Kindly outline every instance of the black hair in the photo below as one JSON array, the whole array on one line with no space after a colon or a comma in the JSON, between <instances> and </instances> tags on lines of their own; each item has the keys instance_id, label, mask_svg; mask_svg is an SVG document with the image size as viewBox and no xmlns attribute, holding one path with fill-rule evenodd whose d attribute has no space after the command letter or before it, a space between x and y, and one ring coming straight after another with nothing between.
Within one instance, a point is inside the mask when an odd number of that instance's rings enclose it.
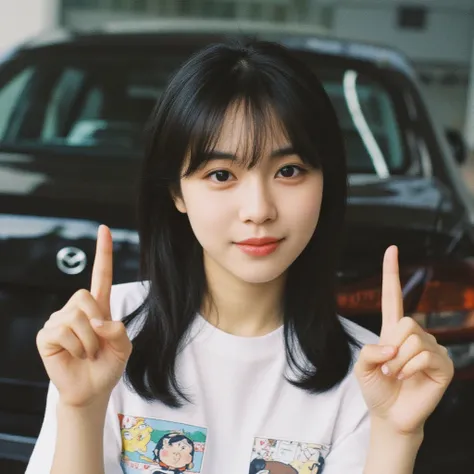
<instances>
[{"instance_id":1,"label":"black hair","mask_svg":"<svg viewBox=\"0 0 474 474\"><path fill-rule=\"evenodd\" d=\"M187 216L176 209L171 193L179 191L180 177L193 173L205 163L216 142L227 111L235 104L242 105L253 131L245 149L248 168L254 166L259 160L272 113L277 117L291 144L304 162L323 173L323 195L318 225L306 248L289 267L283 297L284 331L287 359L296 376L290 383L314 393L327 391L339 384L349 372L353 359L352 346L358 346L357 341L346 332L337 316L336 297L336 275L346 203L347 187L346 162L342 134L332 104L320 81L307 65L283 46L272 42L250 40L211 44L188 59L174 75L151 116L138 196L138 221L140 244L140 278L150 282L149 291L143 305L123 320L127 326L142 313L146 316L139 332L133 339L133 350L126 368L125 381L145 400L158 400L174 408L191 399L179 386L175 368L177 355L182 348L191 325L200 309L207 290L203 261L203 251L192 230ZM306 358L306 364L298 357L299 347Z\"/></svg>"},{"instance_id":2,"label":"black hair","mask_svg":"<svg viewBox=\"0 0 474 474\"><path fill-rule=\"evenodd\" d=\"M165 440L169 440L169 444L172 445L184 440L188 442L192 449L191 456L194 457L194 444L192 440L186 436L181 434L175 433L169 433L161 437L154 449L154 461L159 461L159 455L159 451L163 448ZM158 453L155 453L156 450Z\"/></svg>"},{"instance_id":3,"label":"black hair","mask_svg":"<svg viewBox=\"0 0 474 474\"><path fill-rule=\"evenodd\" d=\"M252 460L252 461L249 468L249 474L256 474L261 471L265 469L266 465L266 463L264 459L256 458Z\"/></svg>"}]
</instances>

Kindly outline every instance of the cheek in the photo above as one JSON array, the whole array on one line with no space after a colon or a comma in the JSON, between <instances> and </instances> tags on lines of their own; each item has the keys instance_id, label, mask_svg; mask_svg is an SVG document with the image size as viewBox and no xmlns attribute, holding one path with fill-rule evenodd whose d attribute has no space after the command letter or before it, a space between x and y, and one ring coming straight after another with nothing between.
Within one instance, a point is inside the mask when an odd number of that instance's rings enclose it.
<instances>
[{"instance_id":1,"label":"cheek","mask_svg":"<svg viewBox=\"0 0 474 474\"><path fill-rule=\"evenodd\" d=\"M317 223L320 213L322 198L322 184L318 179L315 183L301 188L296 192L286 196L286 198L281 204L281 209L285 216L285 220L291 225L303 228L314 229Z\"/></svg>"},{"instance_id":2,"label":"cheek","mask_svg":"<svg viewBox=\"0 0 474 474\"><path fill-rule=\"evenodd\" d=\"M163 459L169 457L169 453L168 450L162 450L160 453L160 458Z\"/></svg>"},{"instance_id":3,"label":"cheek","mask_svg":"<svg viewBox=\"0 0 474 474\"><path fill-rule=\"evenodd\" d=\"M229 224L232 219L232 204L224 193L213 193L203 189L197 190L189 189L187 194L182 193L186 203L187 214L192 228L197 238L200 242L207 241L212 241L214 237L222 233L221 231L229 229Z\"/></svg>"}]
</instances>

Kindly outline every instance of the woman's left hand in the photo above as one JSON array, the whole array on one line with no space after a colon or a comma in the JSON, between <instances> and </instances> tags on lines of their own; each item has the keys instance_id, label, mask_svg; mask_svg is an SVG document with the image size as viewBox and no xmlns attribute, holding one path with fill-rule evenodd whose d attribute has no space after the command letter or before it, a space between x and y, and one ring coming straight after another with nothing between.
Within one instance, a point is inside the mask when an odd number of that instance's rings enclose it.
<instances>
[{"instance_id":1,"label":"woman's left hand","mask_svg":"<svg viewBox=\"0 0 474 474\"><path fill-rule=\"evenodd\" d=\"M379 345L365 345L355 366L355 372L372 418L380 421L394 432L402 434L418 434L423 432L424 423L440 401L454 374L454 367L446 349L438 344L434 336L427 333L411 317L404 317L403 300L399 276L397 247L391 246L386 250L383 265L382 298L382 327Z\"/></svg>"}]
</instances>

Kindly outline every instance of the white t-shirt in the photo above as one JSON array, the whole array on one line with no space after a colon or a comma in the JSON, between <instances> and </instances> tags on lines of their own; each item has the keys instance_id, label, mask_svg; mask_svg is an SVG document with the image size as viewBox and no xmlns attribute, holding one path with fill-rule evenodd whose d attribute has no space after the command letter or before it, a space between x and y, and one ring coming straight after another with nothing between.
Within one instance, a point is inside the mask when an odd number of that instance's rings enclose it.
<instances>
[{"instance_id":1,"label":"white t-shirt","mask_svg":"<svg viewBox=\"0 0 474 474\"><path fill-rule=\"evenodd\" d=\"M293 386L285 379L284 374L289 374L286 362L282 327L262 337L246 338L228 334L216 328L198 314L191 332L192 337L177 359L177 375L182 388L192 397L192 404L187 403L181 408L170 408L159 402L146 402L128 388L121 379L113 391L107 411L104 438L105 474L171 473L241 474L362 474L368 447L370 427L367 408L355 377L352 371L337 388L325 393L314 395ZM57 389L50 383L43 425L25 474L49 474L55 445ZM113 286L111 300L112 318L118 320L140 306L147 291L147 284L135 282ZM378 336L341 317L344 326L363 344L378 342Z\"/></svg>"}]
</instances>

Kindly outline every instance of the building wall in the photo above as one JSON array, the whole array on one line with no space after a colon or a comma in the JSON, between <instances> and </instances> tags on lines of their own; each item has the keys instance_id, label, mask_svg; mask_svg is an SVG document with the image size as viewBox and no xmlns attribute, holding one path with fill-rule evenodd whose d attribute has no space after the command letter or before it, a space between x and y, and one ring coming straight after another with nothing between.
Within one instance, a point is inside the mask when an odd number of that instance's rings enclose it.
<instances>
[{"instance_id":1,"label":"building wall","mask_svg":"<svg viewBox=\"0 0 474 474\"><path fill-rule=\"evenodd\" d=\"M474 28L474 12L467 12L460 9L454 10L433 9L427 12L425 29L415 29L401 28L398 24L397 6L390 6L384 7L372 7L362 8L358 7L342 6L336 10L333 31L336 35L357 39L378 42L382 41L402 50L410 56L413 60L423 62L469 64Z\"/></svg>"},{"instance_id":2,"label":"building wall","mask_svg":"<svg viewBox=\"0 0 474 474\"><path fill-rule=\"evenodd\" d=\"M0 0L0 52L11 47L27 38L35 35L42 31L55 26L58 22L59 4L60 0L16 0L12 1Z\"/></svg>"},{"instance_id":3,"label":"building wall","mask_svg":"<svg viewBox=\"0 0 474 474\"><path fill-rule=\"evenodd\" d=\"M115 20L124 18L131 19L155 16L167 16L250 19L281 22L301 22L321 25L329 28L331 32L339 36L375 42L382 42L403 50L415 61L468 65L471 57L472 41L474 37L474 0L367 0L191 0L62 0L65 6L65 24L75 26L90 22L99 24L108 19ZM425 28L417 29L399 27L398 22L399 9L408 6L426 5L427 10Z\"/></svg>"},{"instance_id":4,"label":"building wall","mask_svg":"<svg viewBox=\"0 0 474 474\"><path fill-rule=\"evenodd\" d=\"M310 7L312 0L183 0L179 1L161 0L64 0L66 11L65 21L69 25L75 25L83 20L85 14L94 10L98 15L95 21L99 22L105 18L110 18L114 20L121 17L125 14L134 18L147 17L151 14L157 16L201 17L212 18L228 18L249 19L282 22L292 22L306 20L312 21L316 19L311 16Z\"/></svg>"}]
</instances>

